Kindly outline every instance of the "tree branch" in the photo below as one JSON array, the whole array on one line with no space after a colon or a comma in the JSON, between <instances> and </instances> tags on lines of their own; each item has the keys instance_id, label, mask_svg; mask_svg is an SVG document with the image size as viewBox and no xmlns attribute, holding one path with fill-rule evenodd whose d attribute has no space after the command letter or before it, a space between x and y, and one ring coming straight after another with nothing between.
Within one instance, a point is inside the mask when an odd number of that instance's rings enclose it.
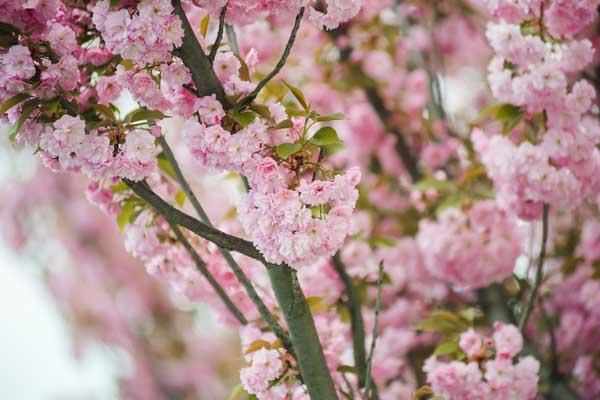
<instances>
[{"instance_id":1,"label":"tree branch","mask_svg":"<svg viewBox=\"0 0 600 400\"><path fill-rule=\"evenodd\" d=\"M361 305L357 290L351 277L347 272L338 252L333 256L333 264L335 269L343 282L348 300L348 305L350 312L353 346L354 361L360 387L364 387L366 378L366 361L365 338L364 322L361 310Z\"/></svg>"},{"instance_id":2,"label":"tree branch","mask_svg":"<svg viewBox=\"0 0 600 400\"><path fill-rule=\"evenodd\" d=\"M183 45L174 52L178 55L189 69L192 75L193 80L199 97L215 94L218 100L223 104L224 108L230 108L231 105L225 94L224 90L214 71L210 60L206 55L197 40L194 32L181 5L181 0L171 0L175 13L181 20L184 31Z\"/></svg>"},{"instance_id":3,"label":"tree branch","mask_svg":"<svg viewBox=\"0 0 600 400\"><path fill-rule=\"evenodd\" d=\"M199 270L227 307L242 325L246 325L248 321L229 297L221 285L215 279L207 268L205 262L200 257L193 247L185 237L177 225L176 225L167 219L168 223L178 240L186 249Z\"/></svg>"},{"instance_id":4,"label":"tree branch","mask_svg":"<svg viewBox=\"0 0 600 400\"><path fill-rule=\"evenodd\" d=\"M528 301L519 322L519 329L523 332L530 316L536 300L537 293L543 277L543 267L545 259L547 239L548 235L548 223L549 205L545 202L543 206L542 231L542 241L540 251L538 258L536 273L534 281Z\"/></svg>"},{"instance_id":5,"label":"tree branch","mask_svg":"<svg viewBox=\"0 0 600 400\"><path fill-rule=\"evenodd\" d=\"M243 239L229 235L202 222L175 208L161 198L143 184L139 182L135 182L124 178L123 182L137 195L144 200L160 214L172 222L187 229L201 237L209 241L214 243L218 246L231 251L235 251L261 262L266 263L264 258L260 252L254 247L252 243Z\"/></svg>"},{"instance_id":6,"label":"tree branch","mask_svg":"<svg viewBox=\"0 0 600 400\"><path fill-rule=\"evenodd\" d=\"M253 91L239 102L239 108L242 108L248 105L254 100L265 85L278 74L285 64L293 46L303 18L305 8L302 7L296 17L294 25L283 53L279 61L271 72L262 80L261 80Z\"/></svg>"},{"instance_id":7,"label":"tree branch","mask_svg":"<svg viewBox=\"0 0 600 400\"><path fill-rule=\"evenodd\" d=\"M383 100L376 88L372 86L365 84L362 88L370 104L373 108L386 129L396 137L395 149L413 182L418 181L422 176L418 166L418 162L411 152L410 148L406 142L402 133L399 129L391 124L392 115L385 105ZM366 77L366 76L359 64L355 63L350 60L350 56L352 52L352 48L348 46L339 49L340 53L340 61L357 70L360 75ZM338 38L346 33L346 25L341 27L327 32L334 42Z\"/></svg>"},{"instance_id":8,"label":"tree branch","mask_svg":"<svg viewBox=\"0 0 600 400\"><path fill-rule=\"evenodd\" d=\"M271 329L287 350L292 354L294 354L290 340L276 319L262 300L250 280L239 265L232 256L230 252L219 246L219 250L236 277L256 307ZM210 227L213 227L208 216L198 200L184 176L175 158L173 153L164 136L160 136L158 140L160 145L167 160L173 168L177 180L201 220Z\"/></svg>"},{"instance_id":9,"label":"tree branch","mask_svg":"<svg viewBox=\"0 0 600 400\"><path fill-rule=\"evenodd\" d=\"M139 183L124 179L125 183L140 197L145 200L160 213L171 218L173 222L186 228L225 249L238 252L262 262L266 265L274 292L288 326L293 347L303 380L312 399L327 400L337 400L336 391L328 369L311 313L293 270L287 265L277 266L267 263L261 253L248 241L228 235L205 224L176 209ZM176 13L182 20L185 34L183 44L178 52L186 65L191 71L200 96L215 94L226 109L232 107L224 93L223 87L217 79L209 59L204 54L186 17L179 0L172 0ZM304 11L302 7L296 19L292 33L280 61L275 68L255 89L252 96L244 99L250 103L266 83L276 75L283 66L293 45Z\"/></svg>"},{"instance_id":10,"label":"tree branch","mask_svg":"<svg viewBox=\"0 0 600 400\"><path fill-rule=\"evenodd\" d=\"M365 390L365 400L370 398L369 394L371 390L371 386L375 387L372 381L371 376L371 371L375 348L378 335L378 324L379 316L381 309L381 295L383 283L383 260L379 265L379 269L377 285L377 294L375 308L375 316L371 344L369 354L367 361L366 375Z\"/></svg>"},{"instance_id":11,"label":"tree branch","mask_svg":"<svg viewBox=\"0 0 600 400\"><path fill-rule=\"evenodd\" d=\"M213 64L219 47L221 43L223 37L225 22L225 18L228 6L228 2L222 7L219 17L219 24L218 29L217 36L213 45L212 45L209 57L211 64Z\"/></svg>"},{"instance_id":12,"label":"tree branch","mask_svg":"<svg viewBox=\"0 0 600 400\"><path fill-rule=\"evenodd\" d=\"M421 173L418 167L418 163L405 140L403 134L394 126L390 125L391 117L391 113L386 107L381 97L376 89L372 87L365 87L364 91L371 105L384 125L396 138L395 149L399 156L403 164L413 181L418 181L421 177Z\"/></svg>"},{"instance_id":13,"label":"tree branch","mask_svg":"<svg viewBox=\"0 0 600 400\"><path fill-rule=\"evenodd\" d=\"M267 267L270 280L276 297L288 326L293 346L296 351L296 357L302 376L303 381L306 385L311 399L317 400L336 400L337 396L335 388L329 372L311 312L298 281L295 270L286 265L278 265L268 264Z\"/></svg>"},{"instance_id":14,"label":"tree branch","mask_svg":"<svg viewBox=\"0 0 600 400\"><path fill-rule=\"evenodd\" d=\"M262 255L250 242L227 234L205 224L171 206L142 183L123 179L126 185L132 189L134 193L144 200L166 219L191 231L203 238L214 243L218 246L229 250L238 252L263 263L267 268L272 287L289 329L291 342L302 376L303 381L306 385L312 399L333 400L337 399L332 379L329 373L322 349L308 304L297 281L296 272L287 265L274 265L267 262Z\"/></svg>"}]
</instances>

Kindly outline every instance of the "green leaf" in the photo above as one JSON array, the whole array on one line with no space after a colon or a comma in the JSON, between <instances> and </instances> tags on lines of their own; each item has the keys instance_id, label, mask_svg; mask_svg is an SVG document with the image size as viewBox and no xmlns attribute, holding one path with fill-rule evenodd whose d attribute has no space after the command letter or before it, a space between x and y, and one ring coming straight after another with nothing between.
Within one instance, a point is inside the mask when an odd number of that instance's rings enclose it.
<instances>
[{"instance_id":1,"label":"green leaf","mask_svg":"<svg viewBox=\"0 0 600 400\"><path fill-rule=\"evenodd\" d=\"M447 334L458 334L463 332L469 328L469 324L458 316L448 311L442 310L436 310L431 313L430 317L416 324L414 328L421 331L429 331Z\"/></svg>"},{"instance_id":2,"label":"green leaf","mask_svg":"<svg viewBox=\"0 0 600 400\"><path fill-rule=\"evenodd\" d=\"M203 38L207 37L206 36L209 25L210 19L210 15L208 14L201 20L200 27L200 33Z\"/></svg>"},{"instance_id":3,"label":"green leaf","mask_svg":"<svg viewBox=\"0 0 600 400\"><path fill-rule=\"evenodd\" d=\"M456 194L452 194L443 199L436 207L435 212L436 217L440 217L445 210L449 208L459 208L463 204L464 198L460 193Z\"/></svg>"},{"instance_id":4,"label":"green leaf","mask_svg":"<svg viewBox=\"0 0 600 400\"><path fill-rule=\"evenodd\" d=\"M117 222L118 226L121 231L124 229L127 224L131 222L131 218L135 213L135 207L139 202L133 197L126 200L123 204L120 212L117 217Z\"/></svg>"},{"instance_id":5,"label":"green leaf","mask_svg":"<svg viewBox=\"0 0 600 400\"><path fill-rule=\"evenodd\" d=\"M12 33L16 34L20 34L21 32L21 30L15 26L4 22L0 22L0 32Z\"/></svg>"},{"instance_id":6,"label":"green leaf","mask_svg":"<svg viewBox=\"0 0 600 400\"><path fill-rule=\"evenodd\" d=\"M269 129L272 129L270 130L288 129L293 127L293 123L291 120L287 119L282 121L275 126Z\"/></svg>"},{"instance_id":7,"label":"green leaf","mask_svg":"<svg viewBox=\"0 0 600 400\"><path fill-rule=\"evenodd\" d=\"M479 121L486 117L495 117L495 116L498 111L505 104L503 103L494 103L496 104L491 104L483 108L479 113L475 120Z\"/></svg>"},{"instance_id":8,"label":"green leaf","mask_svg":"<svg viewBox=\"0 0 600 400\"><path fill-rule=\"evenodd\" d=\"M19 104L24 101L30 97L28 94L24 93L20 93L16 95L11 97L3 102L0 106L0 116L1 116L11 109L13 107Z\"/></svg>"},{"instance_id":9,"label":"green leaf","mask_svg":"<svg viewBox=\"0 0 600 400\"><path fill-rule=\"evenodd\" d=\"M3 48L8 48L13 46L14 45L18 44L18 42L17 38L13 35L9 33L1 32L0 30L0 47Z\"/></svg>"},{"instance_id":10,"label":"green leaf","mask_svg":"<svg viewBox=\"0 0 600 400\"><path fill-rule=\"evenodd\" d=\"M397 244L397 242L394 238L385 236L374 236L369 240L369 244L372 246L376 246L393 247Z\"/></svg>"},{"instance_id":11,"label":"green leaf","mask_svg":"<svg viewBox=\"0 0 600 400\"><path fill-rule=\"evenodd\" d=\"M454 340L448 340L437 345L433 353L433 355L447 355L458 351L459 349L458 343Z\"/></svg>"},{"instance_id":12,"label":"green leaf","mask_svg":"<svg viewBox=\"0 0 600 400\"><path fill-rule=\"evenodd\" d=\"M113 8L117 6L122 0L110 0L110 7Z\"/></svg>"},{"instance_id":13,"label":"green leaf","mask_svg":"<svg viewBox=\"0 0 600 400\"><path fill-rule=\"evenodd\" d=\"M358 370L353 366L346 365L342 365L338 367L337 366L336 371L343 373L350 373L358 375Z\"/></svg>"},{"instance_id":14,"label":"green leaf","mask_svg":"<svg viewBox=\"0 0 600 400\"><path fill-rule=\"evenodd\" d=\"M325 146L337 144L341 144L342 143L337 134L336 130L331 127L323 127L318 130L310 140L310 142L318 146Z\"/></svg>"},{"instance_id":15,"label":"green leaf","mask_svg":"<svg viewBox=\"0 0 600 400\"><path fill-rule=\"evenodd\" d=\"M123 181L119 181L117 184L110 186L111 191L116 194L116 193L120 193L129 190L129 188Z\"/></svg>"},{"instance_id":16,"label":"green leaf","mask_svg":"<svg viewBox=\"0 0 600 400\"><path fill-rule=\"evenodd\" d=\"M307 112L303 110L300 110L296 108L288 107L287 109L286 107L286 112L290 117L297 116L306 116Z\"/></svg>"},{"instance_id":17,"label":"green leaf","mask_svg":"<svg viewBox=\"0 0 600 400\"><path fill-rule=\"evenodd\" d=\"M319 122L323 122L339 120L344 120L345 118L344 114L340 113L335 113L333 114L325 115L321 115L317 117L316 116L316 121Z\"/></svg>"},{"instance_id":18,"label":"green leaf","mask_svg":"<svg viewBox=\"0 0 600 400\"><path fill-rule=\"evenodd\" d=\"M241 113L237 112L239 111L234 111L231 117L237 122L244 127L246 127L251 124L254 120L256 116L253 112L249 111L248 111Z\"/></svg>"},{"instance_id":19,"label":"green leaf","mask_svg":"<svg viewBox=\"0 0 600 400\"><path fill-rule=\"evenodd\" d=\"M176 193L175 197L175 201L177 205L181 207L185 203L186 199L186 195L184 191L181 189Z\"/></svg>"},{"instance_id":20,"label":"green leaf","mask_svg":"<svg viewBox=\"0 0 600 400\"><path fill-rule=\"evenodd\" d=\"M172 166L166 158L164 154L162 152L158 155L157 159L157 163L160 170L161 170L174 180L176 180L176 175L174 170Z\"/></svg>"},{"instance_id":21,"label":"green leaf","mask_svg":"<svg viewBox=\"0 0 600 400\"><path fill-rule=\"evenodd\" d=\"M0 22L0 47L8 48L18 43L18 35L22 33L18 28L8 23Z\"/></svg>"},{"instance_id":22,"label":"green leaf","mask_svg":"<svg viewBox=\"0 0 600 400\"><path fill-rule=\"evenodd\" d=\"M296 99L304 109L304 110L308 112L309 108L308 104L304 95L300 89L291 85L287 82L284 79L284 83L292 93Z\"/></svg>"},{"instance_id":23,"label":"green leaf","mask_svg":"<svg viewBox=\"0 0 600 400\"><path fill-rule=\"evenodd\" d=\"M262 348L265 348L270 349L272 345L268 342L264 340L256 339L258 340L253 341L248 347L245 352L245 354L249 354L254 352Z\"/></svg>"},{"instance_id":24,"label":"green leaf","mask_svg":"<svg viewBox=\"0 0 600 400\"><path fill-rule=\"evenodd\" d=\"M433 189L439 192L448 193L446 192L451 192L455 190L455 183L447 180L440 180L433 178L426 178L421 180L414 185L414 189L421 191L425 191L428 189Z\"/></svg>"},{"instance_id":25,"label":"green leaf","mask_svg":"<svg viewBox=\"0 0 600 400\"><path fill-rule=\"evenodd\" d=\"M418 389L413 395L412 400L423 400L430 397L433 393L433 391L431 387L427 386L423 386Z\"/></svg>"},{"instance_id":26,"label":"green leaf","mask_svg":"<svg viewBox=\"0 0 600 400\"><path fill-rule=\"evenodd\" d=\"M157 110L152 110L145 108L139 108L132 111L125 116L124 122L128 123L132 123L137 121L162 119L167 116L161 112Z\"/></svg>"},{"instance_id":27,"label":"green leaf","mask_svg":"<svg viewBox=\"0 0 600 400\"><path fill-rule=\"evenodd\" d=\"M343 150L345 147L342 143L338 143L336 144L329 145L325 146L321 146L323 151L325 156L329 156Z\"/></svg>"},{"instance_id":28,"label":"green leaf","mask_svg":"<svg viewBox=\"0 0 600 400\"><path fill-rule=\"evenodd\" d=\"M93 109L102 114L113 121L117 122L117 119L113 111L110 107L105 106L101 104L96 104L92 105Z\"/></svg>"},{"instance_id":29,"label":"green leaf","mask_svg":"<svg viewBox=\"0 0 600 400\"><path fill-rule=\"evenodd\" d=\"M494 117L498 120L503 121L512 119L519 115L522 115L523 112L521 108L508 103L504 103L497 110Z\"/></svg>"},{"instance_id":30,"label":"green leaf","mask_svg":"<svg viewBox=\"0 0 600 400\"><path fill-rule=\"evenodd\" d=\"M58 110L58 108L60 101L60 97L56 97L56 98L44 101L41 105L48 110L53 114Z\"/></svg>"},{"instance_id":31,"label":"green leaf","mask_svg":"<svg viewBox=\"0 0 600 400\"><path fill-rule=\"evenodd\" d=\"M240 67L238 70L240 78L241 79L248 82L251 80L249 70L249 68L245 60L239 55L234 53L234 55L238 60L240 63Z\"/></svg>"},{"instance_id":32,"label":"green leaf","mask_svg":"<svg viewBox=\"0 0 600 400\"><path fill-rule=\"evenodd\" d=\"M457 313L459 314L461 318L472 323L476 318L481 317L481 311L475 308L468 308L461 310Z\"/></svg>"},{"instance_id":33,"label":"green leaf","mask_svg":"<svg viewBox=\"0 0 600 400\"><path fill-rule=\"evenodd\" d=\"M272 120L272 116L267 105L255 103L254 102L249 105L249 108L257 114L266 119Z\"/></svg>"},{"instance_id":34,"label":"green leaf","mask_svg":"<svg viewBox=\"0 0 600 400\"><path fill-rule=\"evenodd\" d=\"M302 146L300 143L284 143L280 145L278 145L275 149L276 153L282 158L284 159L294 154L300 150L301 150Z\"/></svg>"},{"instance_id":35,"label":"green leaf","mask_svg":"<svg viewBox=\"0 0 600 400\"><path fill-rule=\"evenodd\" d=\"M330 306L326 303L324 302L325 298L321 296L311 296L306 299L310 310L313 315L319 313L324 312L330 309Z\"/></svg>"},{"instance_id":36,"label":"green leaf","mask_svg":"<svg viewBox=\"0 0 600 400\"><path fill-rule=\"evenodd\" d=\"M502 133L506 134L512 131L515 126L521 121L524 115L524 112L521 108L508 103L501 103L497 104L493 104L486 107L482 110L476 120L479 121L485 117L492 117L503 125Z\"/></svg>"},{"instance_id":37,"label":"green leaf","mask_svg":"<svg viewBox=\"0 0 600 400\"><path fill-rule=\"evenodd\" d=\"M9 128L8 132L10 140L15 140L16 136L23 125L27 120L31 114L37 107L40 103L40 100L36 99L33 99L26 102L23 106L21 110L21 114L18 120Z\"/></svg>"},{"instance_id":38,"label":"green leaf","mask_svg":"<svg viewBox=\"0 0 600 400\"><path fill-rule=\"evenodd\" d=\"M229 400L234 400L238 398L241 394L245 393L245 391L241 383L237 385L236 386L232 391L228 399Z\"/></svg>"},{"instance_id":39,"label":"green leaf","mask_svg":"<svg viewBox=\"0 0 600 400\"><path fill-rule=\"evenodd\" d=\"M351 319L350 312L347 306L342 304L338 304L336 307L336 311L339 316L341 321L345 323L350 323Z\"/></svg>"}]
</instances>

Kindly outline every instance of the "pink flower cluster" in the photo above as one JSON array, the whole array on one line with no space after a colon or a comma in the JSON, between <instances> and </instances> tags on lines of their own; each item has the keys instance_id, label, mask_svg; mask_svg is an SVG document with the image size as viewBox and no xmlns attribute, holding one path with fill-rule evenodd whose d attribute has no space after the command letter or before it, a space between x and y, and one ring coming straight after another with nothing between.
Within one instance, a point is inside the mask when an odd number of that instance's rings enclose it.
<instances>
[{"instance_id":1,"label":"pink flower cluster","mask_svg":"<svg viewBox=\"0 0 600 400\"><path fill-rule=\"evenodd\" d=\"M247 127L233 134L226 130L219 123L223 115L223 111L219 103L214 99L206 103L206 107L199 110L200 118L203 122L210 121L218 122L208 126L198 122L196 118L189 118L183 127L183 132L186 143L192 154L206 166L215 170L234 170L241 171L254 162L253 155L265 148L266 144L269 140L267 128L263 121L257 119Z\"/></svg>"},{"instance_id":2,"label":"pink flower cluster","mask_svg":"<svg viewBox=\"0 0 600 400\"><path fill-rule=\"evenodd\" d=\"M493 95L500 101L520 107L527 122L541 118L544 126L524 143L527 126L516 132L510 140L495 134L490 140L476 130L473 136L475 146L497 189L499 203L507 209L513 209L522 218L531 219L540 218L543 203L549 203L554 209L568 210L577 206L585 199L596 194L600 188L600 152L595 148L600 139L600 125L597 119L588 115L596 95L594 87L584 79L569 85L571 74L583 70L593 60L594 50L590 40L572 38L592 22L600 1L552 1L542 15L547 2L535 1L489 1L490 11L500 22L489 22L486 35L496 55L489 65L488 76ZM528 33L519 23L537 24L539 28Z\"/></svg>"},{"instance_id":3,"label":"pink flower cluster","mask_svg":"<svg viewBox=\"0 0 600 400\"><path fill-rule=\"evenodd\" d=\"M11 46L6 53L0 55L0 101L24 92L30 93L42 99L50 99L59 94L61 89L70 92L78 88L81 80L78 62L78 54L81 50L80 46L74 40L74 34L68 27L53 23L47 39L60 50L60 58L55 59L53 63L48 57L37 61L32 60L31 51L28 47L20 45ZM52 35L56 28L70 32L68 43L61 43ZM39 69L40 75L39 82L34 87L27 81L34 76ZM14 112L8 118L12 121L18 117Z\"/></svg>"},{"instance_id":4,"label":"pink flower cluster","mask_svg":"<svg viewBox=\"0 0 600 400\"><path fill-rule=\"evenodd\" d=\"M112 145L108 136L95 131L86 134L84 121L78 117L65 115L54 123L53 127L34 124L29 128L39 131L39 147L43 150L42 159L47 166L56 171L82 171L92 179L98 180L114 176L124 177L133 180L140 180L149 175L156 170L156 156L159 150L155 145L155 137L146 130L138 129L129 131L125 137L125 141L120 147Z\"/></svg>"},{"instance_id":5,"label":"pink flower cluster","mask_svg":"<svg viewBox=\"0 0 600 400\"><path fill-rule=\"evenodd\" d=\"M526 356L515 362L512 361L522 349L523 339L517 327L496 322L492 338L483 338L472 329L462 334L459 343L460 349L467 354L468 361L440 361L435 355L426 360L424 367L428 381L436 396L442 396L449 400L505 400L514 399L525 400L534 399L537 393L539 362L531 356ZM488 356L494 353L494 359Z\"/></svg>"},{"instance_id":6,"label":"pink flower cluster","mask_svg":"<svg viewBox=\"0 0 600 400\"><path fill-rule=\"evenodd\" d=\"M166 62L152 67L127 70L120 65L116 68L116 75L104 77L107 81L100 80L96 88L98 95L99 102L104 103L115 100L123 89L127 89L138 103L151 109L158 110L173 116L180 116L188 118L201 107L199 100L195 94L184 86L192 84L191 74L181 60L174 58L168 63Z\"/></svg>"},{"instance_id":7,"label":"pink flower cluster","mask_svg":"<svg viewBox=\"0 0 600 400\"><path fill-rule=\"evenodd\" d=\"M364 0L327 0L325 6L326 12L318 11L315 7L317 1L311 0L231 0L227 2L224 0L215 1L211 0L195 0L193 3L207 10L212 14L218 16L223 6L228 2L228 11L227 18L231 21L237 24L248 24L260 19L264 19L270 16L282 16L289 17L295 15L301 7L308 7L308 16L309 20L319 27L325 27L328 29L334 29L341 23L346 21L357 15L363 5Z\"/></svg>"},{"instance_id":8,"label":"pink flower cluster","mask_svg":"<svg viewBox=\"0 0 600 400\"><path fill-rule=\"evenodd\" d=\"M240 204L238 210L241 224L254 243L269 262L278 263L285 262L296 268L313 263L322 256L333 255L341 246L346 236L352 232L350 217L359 194L355 188L360 179L360 171L356 168L350 169L343 175L336 175L333 180L295 179L295 173L287 162L278 163L272 150L272 146L300 139L295 126L302 127L303 119L294 119L294 126L289 129L270 131L271 126L288 118L284 108L276 103L269 105L272 121L257 117L250 123L233 134L220 125L225 114L221 105L212 97L199 99L198 116L187 119L182 129L185 141L192 154L205 166L214 170L231 170L239 172L247 177L251 190ZM231 74L216 66L218 75L223 73L222 81L238 74L239 62L236 58L237 66Z\"/></svg>"},{"instance_id":9,"label":"pink flower cluster","mask_svg":"<svg viewBox=\"0 0 600 400\"><path fill-rule=\"evenodd\" d=\"M293 358L289 356L285 350L276 344L275 336L271 333L265 333L253 326L245 326L240 331L242 343L242 348L249 366L240 369L240 377L242 385L246 392L255 396L260 400L277 400L281 399L292 400L309 400L306 387L299 382L293 370L289 368L290 363L294 363ZM273 385L274 381L284 377L279 384Z\"/></svg>"},{"instance_id":10,"label":"pink flower cluster","mask_svg":"<svg viewBox=\"0 0 600 400\"><path fill-rule=\"evenodd\" d=\"M64 11L65 7L60 0L39 0L35 1L27 0L0 0L0 8L2 12L0 15L0 21L6 23L11 24L24 31L35 31L40 32L46 27L47 23L55 18L60 11ZM77 9L74 16L80 16L84 13Z\"/></svg>"},{"instance_id":11,"label":"pink flower cluster","mask_svg":"<svg viewBox=\"0 0 600 400\"><path fill-rule=\"evenodd\" d=\"M500 281L512 273L516 258L523 252L524 234L516 225L516 219L498 208L493 201L481 201L472 206L468 211L464 212L454 208L443 210L437 221L425 220L420 221L417 242L422 252L425 266L434 277L462 288L476 289Z\"/></svg>"},{"instance_id":12,"label":"pink flower cluster","mask_svg":"<svg viewBox=\"0 0 600 400\"><path fill-rule=\"evenodd\" d=\"M594 20L597 8L600 3L598 0L553 0L549 2L542 0L485 0L488 9L493 17L498 20L503 20L513 24L517 24L529 19L539 17L542 7L547 7L544 11L544 20L550 34L556 37L565 37L570 38L583 30Z\"/></svg>"},{"instance_id":13,"label":"pink flower cluster","mask_svg":"<svg viewBox=\"0 0 600 400\"><path fill-rule=\"evenodd\" d=\"M100 32L107 48L113 53L121 55L124 59L128 59L145 64L164 61L171 59L170 51L175 47L179 47L182 43L183 31L180 19L172 14L173 8L169 0L142 0L137 6L137 13L131 16L127 9L112 11L109 0L97 2L93 9L93 23Z\"/></svg>"},{"instance_id":14,"label":"pink flower cluster","mask_svg":"<svg viewBox=\"0 0 600 400\"><path fill-rule=\"evenodd\" d=\"M343 175L337 175L333 181L315 180L309 183L303 180L297 188L288 188L283 179L279 179L280 185L273 184L278 177L278 167L272 158L264 158L259 167L263 174L257 173L249 175L252 188L239 205L240 222L255 244L269 262L276 263L285 262L291 266L297 268L311 264L321 257L333 255L342 245L346 236L352 232L350 218L359 193L355 188L361 178L358 168L351 168ZM258 178L272 181L269 185L254 184Z\"/></svg>"}]
</instances>

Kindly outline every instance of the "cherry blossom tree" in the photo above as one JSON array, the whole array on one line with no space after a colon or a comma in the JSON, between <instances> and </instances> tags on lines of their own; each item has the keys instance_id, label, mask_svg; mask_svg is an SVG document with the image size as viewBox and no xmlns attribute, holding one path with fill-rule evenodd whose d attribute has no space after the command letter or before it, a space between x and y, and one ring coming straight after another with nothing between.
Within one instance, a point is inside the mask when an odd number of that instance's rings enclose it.
<instances>
[{"instance_id":1,"label":"cherry blossom tree","mask_svg":"<svg viewBox=\"0 0 600 400\"><path fill-rule=\"evenodd\" d=\"M0 0L0 113L13 146L34 154L44 167L30 182L15 179L1 195L4 237L30 258L51 239L63 249L65 270L47 269L47 284L73 326L77 345L95 339L127 351L134 370L120 382L123 399L199 398L304 399L596 399L600 394L600 279L599 271L600 129L596 91L600 87L598 0L453 0L449 1L335 0ZM193 313L177 308L182 298L189 304L207 303L219 321L198 334ZM236 349L225 330L238 335L242 349Z\"/></svg>"}]
</instances>

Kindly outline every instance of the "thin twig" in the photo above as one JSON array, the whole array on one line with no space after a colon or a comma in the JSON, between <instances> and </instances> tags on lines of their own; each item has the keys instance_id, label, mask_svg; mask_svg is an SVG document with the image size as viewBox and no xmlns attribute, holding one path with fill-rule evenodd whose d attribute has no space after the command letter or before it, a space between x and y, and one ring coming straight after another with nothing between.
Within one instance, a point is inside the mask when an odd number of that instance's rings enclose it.
<instances>
[{"instance_id":1,"label":"thin twig","mask_svg":"<svg viewBox=\"0 0 600 400\"><path fill-rule=\"evenodd\" d=\"M225 18L229 2L227 1L221 10L219 17L219 23L217 35L216 39L211 48L209 55L210 64L214 63L215 58L219 47L220 47L223 36L225 23Z\"/></svg>"},{"instance_id":2,"label":"thin twig","mask_svg":"<svg viewBox=\"0 0 600 400\"><path fill-rule=\"evenodd\" d=\"M352 334L354 365L357 371L359 387L365 387L366 381L366 359L364 322L361 309L361 304L358 292L351 276L347 273L346 268L341 259L339 253L336 253L333 258L333 264L336 271L342 280L348 299L348 307L350 311L350 318ZM373 399L379 398L376 389L373 393Z\"/></svg>"},{"instance_id":3,"label":"thin twig","mask_svg":"<svg viewBox=\"0 0 600 400\"><path fill-rule=\"evenodd\" d=\"M375 308L375 316L370 349L367 361L366 375L365 390L365 399L368 400L372 385L374 385L371 378L371 371L375 348L378 335L378 324L379 316L381 308L381 296L383 281L383 261L379 263L379 268L377 284L377 294Z\"/></svg>"},{"instance_id":4,"label":"thin twig","mask_svg":"<svg viewBox=\"0 0 600 400\"><path fill-rule=\"evenodd\" d=\"M549 205L545 202L543 206L542 231L542 241L540 251L538 258L536 273L528 301L521 317L519 324L519 328L523 333L535 303L537 294L543 277L543 268L546 252L546 248L548 233L548 223Z\"/></svg>"},{"instance_id":5,"label":"thin twig","mask_svg":"<svg viewBox=\"0 0 600 400\"><path fill-rule=\"evenodd\" d=\"M418 161L411 152L410 146L406 141L402 132L392 122L393 116L384 103L383 99L376 88L370 84L364 83L362 88L370 104L373 108L383 125L390 133L396 137L395 149L401 160L403 165L411 177L413 183L421 179L421 173L418 166ZM359 63L353 62L350 58L353 49L349 46L340 48L340 62L346 64L364 78L368 78ZM326 32L337 46L337 39L342 36L346 35L347 26L343 26ZM359 79L360 82L368 82L369 79Z\"/></svg>"},{"instance_id":6,"label":"thin twig","mask_svg":"<svg viewBox=\"0 0 600 400\"><path fill-rule=\"evenodd\" d=\"M343 282L348 300L348 307L350 311L350 317L353 345L354 361L357 372L360 387L365 387L366 367L365 334L364 325L364 321L362 316L360 300L355 286L350 275L348 274L338 252L333 256L333 264L335 269Z\"/></svg>"},{"instance_id":7,"label":"thin twig","mask_svg":"<svg viewBox=\"0 0 600 400\"><path fill-rule=\"evenodd\" d=\"M248 322L242 313L229 297L221 285L216 280L207 268L205 262L200 257L196 251L181 231L177 225L167 220L178 241L185 247L195 264L197 268L222 300L227 307L242 325L246 325Z\"/></svg>"},{"instance_id":8,"label":"thin twig","mask_svg":"<svg viewBox=\"0 0 600 400\"><path fill-rule=\"evenodd\" d=\"M258 83L256 87L249 95L242 99L238 105L240 109L250 104L254 100L265 85L278 74L285 64L293 46L303 18L305 8L302 7L296 17L294 25L283 53L279 61L273 70L262 80Z\"/></svg>"},{"instance_id":9,"label":"thin twig","mask_svg":"<svg viewBox=\"0 0 600 400\"><path fill-rule=\"evenodd\" d=\"M418 162L412 153L407 142L405 141L404 136L396 127L391 125L392 115L385 105L383 100L376 89L372 87L365 87L364 90L368 100L385 127L396 137L395 149L401 159L404 166L414 182L418 181L421 177L421 173L418 166Z\"/></svg>"},{"instance_id":10,"label":"thin twig","mask_svg":"<svg viewBox=\"0 0 600 400\"><path fill-rule=\"evenodd\" d=\"M228 44L230 49L232 50L234 54L240 56L240 51L234 26L230 25L231 24L226 24L225 27L228 40Z\"/></svg>"},{"instance_id":11,"label":"thin twig","mask_svg":"<svg viewBox=\"0 0 600 400\"><path fill-rule=\"evenodd\" d=\"M283 329L264 303L255 289L253 284L233 257L230 252L219 246L219 250L240 283L243 287L254 304L271 329L289 352L293 354L291 342L288 336L284 333ZM209 218L183 174L170 147L164 137L160 136L158 140L162 148L166 159L172 167L178 182L201 220L210 227L214 227Z\"/></svg>"},{"instance_id":12,"label":"thin twig","mask_svg":"<svg viewBox=\"0 0 600 400\"><path fill-rule=\"evenodd\" d=\"M557 343L554 325L546 311L543 302L542 298L539 298L539 303L540 311L545 324L549 332L550 340L551 362L551 377L555 378L559 377L558 357L557 348Z\"/></svg>"}]
</instances>

